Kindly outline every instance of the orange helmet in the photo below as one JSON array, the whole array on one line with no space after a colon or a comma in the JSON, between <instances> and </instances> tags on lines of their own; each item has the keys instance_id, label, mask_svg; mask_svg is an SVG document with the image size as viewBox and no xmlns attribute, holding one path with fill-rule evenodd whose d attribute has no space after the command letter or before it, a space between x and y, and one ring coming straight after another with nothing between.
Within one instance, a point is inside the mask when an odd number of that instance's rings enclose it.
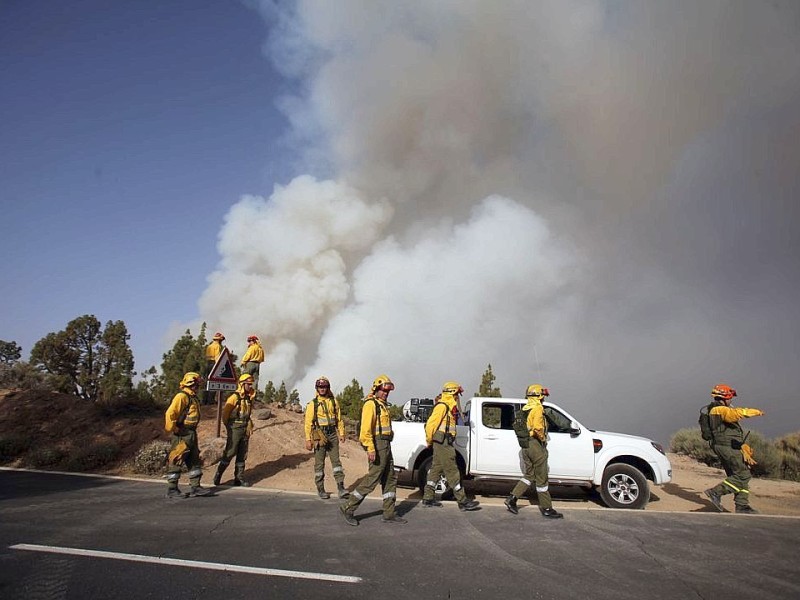
<instances>
[{"instance_id":1,"label":"orange helmet","mask_svg":"<svg viewBox=\"0 0 800 600\"><path fill-rule=\"evenodd\" d=\"M711 393L712 397L721 399L725 400L729 400L736 396L737 396L736 390L725 384L718 384L712 389Z\"/></svg>"}]
</instances>

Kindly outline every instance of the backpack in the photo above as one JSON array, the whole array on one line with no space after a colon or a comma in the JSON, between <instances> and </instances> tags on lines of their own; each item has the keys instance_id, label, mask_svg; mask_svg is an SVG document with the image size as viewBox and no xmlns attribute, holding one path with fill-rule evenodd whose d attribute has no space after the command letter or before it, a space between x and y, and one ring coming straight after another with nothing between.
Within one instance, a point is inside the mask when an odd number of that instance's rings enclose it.
<instances>
[{"instance_id":1,"label":"backpack","mask_svg":"<svg viewBox=\"0 0 800 600\"><path fill-rule=\"evenodd\" d=\"M702 439L706 441L713 442L714 438L709 411L714 405L713 403L705 406L701 409L699 418L698 420L701 432Z\"/></svg>"},{"instance_id":2,"label":"backpack","mask_svg":"<svg viewBox=\"0 0 800 600\"><path fill-rule=\"evenodd\" d=\"M520 409L515 411L515 417L513 422L513 426L520 448L528 448L529 446L530 435L527 424L527 412Z\"/></svg>"}]
</instances>

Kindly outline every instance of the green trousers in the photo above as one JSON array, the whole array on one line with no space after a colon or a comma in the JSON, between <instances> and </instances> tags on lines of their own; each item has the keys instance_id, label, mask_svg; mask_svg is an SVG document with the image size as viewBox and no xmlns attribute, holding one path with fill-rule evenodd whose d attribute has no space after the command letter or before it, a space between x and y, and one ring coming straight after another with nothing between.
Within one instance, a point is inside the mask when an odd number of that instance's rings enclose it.
<instances>
[{"instance_id":1,"label":"green trousers","mask_svg":"<svg viewBox=\"0 0 800 600\"><path fill-rule=\"evenodd\" d=\"M330 458L334 479L337 485L344 482L345 477L339 453L339 441L337 433L333 431L329 434L326 430L326 436L329 438L327 444L321 444L314 450L315 466L315 476L314 478L317 489L324 489L324 466L326 456Z\"/></svg>"},{"instance_id":2,"label":"green trousers","mask_svg":"<svg viewBox=\"0 0 800 600\"><path fill-rule=\"evenodd\" d=\"M376 438L375 443L376 453L375 460L368 463L369 467L367 474L362 478L361 482L351 494L345 506L345 511L352 514L368 494L372 492L379 483L382 487L383 507L383 518L392 518L395 514L397 475L394 469L394 465L390 441Z\"/></svg>"},{"instance_id":3,"label":"green trousers","mask_svg":"<svg viewBox=\"0 0 800 600\"><path fill-rule=\"evenodd\" d=\"M246 426L236 427L231 427L226 425L227 436L225 449L218 465L218 472L221 476L234 458L236 459L234 475L235 479L242 480L249 447L249 438L246 433Z\"/></svg>"},{"instance_id":4,"label":"green trousers","mask_svg":"<svg viewBox=\"0 0 800 600\"><path fill-rule=\"evenodd\" d=\"M544 509L552 508L552 500L549 492L548 453L545 444L534 438L530 438L528 448L523 448L521 452L525 470L523 478L521 478L512 491L512 496L521 497L527 492L533 481L537 493L539 508Z\"/></svg>"},{"instance_id":5,"label":"green trousers","mask_svg":"<svg viewBox=\"0 0 800 600\"><path fill-rule=\"evenodd\" d=\"M261 363L253 361L249 361L243 365L243 374L249 374L253 376L254 380L253 388L257 393L258 389L258 385L260 366Z\"/></svg>"},{"instance_id":6,"label":"green trousers","mask_svg":"<svg viewBox=\"0 0 800 600\"><path fill-rule=\"evenodd\" d=\"M433 500L435 497L435 487L441 476L444 475L447 481L449 487L452 487L455 497L459 504L464 503L467 499L460 480L461 475L457 465L456 456L456 451L452 444L445 442L441 443L433 442L433 457L431 467L428 473L423 496L423 500Z\"/></svg>"},{"instance_id":7,"label":"green trousers","mask_svg":"<svg viewBox=\"0 0 800 600\"><path fill-rule=\"evenodd\" d=\"M750 471L745 463L740 449L734 449L728 444L714 444L713 449L719 458L726 473L726 479L713 488L713 492L721 496L731 493L734 493L734 502L737 507L749 506L749 484L751 477Z\"/></svg>"},{"instance_id":8,"label":"green trousers","mask_svg":"<svg viewBox=\"0 0 800 600\"><path fill-rule=\"evenodd\" d=\"M170 452L174 449L180 441L185 442L189 451L185 454L184 463L188 471L188 475L191 487L195 487L199 485L202 472L197 433L195 429L184 429L178 434L173 434L172 436ZM182 466L170 464L168 468L167 477L168 489L177 489L182 470Z\"/></svg>"}]
</instances>

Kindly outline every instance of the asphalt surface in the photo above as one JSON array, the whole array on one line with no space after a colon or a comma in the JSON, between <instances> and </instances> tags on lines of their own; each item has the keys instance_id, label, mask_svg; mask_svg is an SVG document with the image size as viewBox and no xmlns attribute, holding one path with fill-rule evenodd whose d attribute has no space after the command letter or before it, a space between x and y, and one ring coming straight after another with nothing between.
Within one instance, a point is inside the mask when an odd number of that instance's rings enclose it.
<instances>
[{"instance_id":1,"label":"asphalt surface","mask_svg":"<svg viewBox=\"0 0 800 600\"><path fill-rule=\"evenodd\" d=\"M564 520L544 520L535 507L525 506L516 517L498 505L463 514L451 501L441 508L425 508L410 499L397 505L407 525L382 524L379 498L368 498L358 511L359 527L348 526L339 513L337 500L322 501L310 494L221 487L213 497L167 500L165 483L0 469L0 599L157 598L297 598L318 600L329 598L476 598L711 599L800 598L800 569L796 555L800 518L703 513L666 513L601 509L564 510Z\"/></svg>"}]
</instances>

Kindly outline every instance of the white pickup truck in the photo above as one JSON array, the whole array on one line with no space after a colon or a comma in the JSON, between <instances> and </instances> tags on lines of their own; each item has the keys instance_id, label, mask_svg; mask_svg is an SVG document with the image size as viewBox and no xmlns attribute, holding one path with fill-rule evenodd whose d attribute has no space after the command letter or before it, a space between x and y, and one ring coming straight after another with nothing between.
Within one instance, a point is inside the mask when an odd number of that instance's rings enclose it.
<instances>
[{"instance_id":1,"label":"white pickup truck","mask_svg":"<svg viewBox=\"0 0 800 600\"><path fill-rule=\"evenodd\" d=\"M602 500L610 508L643 509L648 502L650 494L647 479L658 485L671 481L671 466L661 446L647 438L587 429L562 408L549 402L544 402L544 410L548 423L549 478L552 485L571 485L599 489ZM464 478L513 481L521 478L522 468L519 445L512 425L516 410L526 403L524 399L472 397L462 402L464 424L458 424L455 444L458 464ZM426 445L424 424L419 422L393 422L394 438L392 444L395 467L405 471L405 479L411 478L422 490L425 484L432 459L432 449Z\"/></svg>"}]
</instances>

